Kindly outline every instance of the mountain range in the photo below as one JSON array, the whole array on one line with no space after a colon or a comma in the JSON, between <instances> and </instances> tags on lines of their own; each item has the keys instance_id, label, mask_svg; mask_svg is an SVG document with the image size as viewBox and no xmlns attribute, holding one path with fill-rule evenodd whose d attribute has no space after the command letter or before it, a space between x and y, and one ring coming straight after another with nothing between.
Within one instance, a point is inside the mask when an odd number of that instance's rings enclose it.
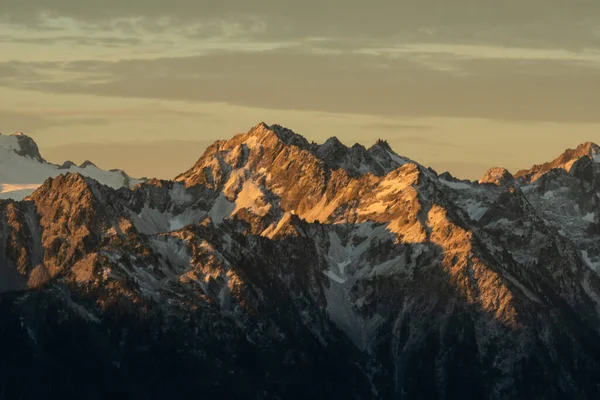
<instances>
[{"instance_id":1,"label":"mountain range","mask_svg":"<svg viewBox=\"0 0 600 400\"><path fill-rule=\"evenodd\" d=\"M121 181L103 181L86 166L59 169L22 201L0 199L0 398L189 398L246 398L269 399L315 398L394 399L597 399L600 391L600 147L588 142L550 162L513 174L502 168L492 168L477 182L461 180L396 154L385 141L348 147L334 137L318 145L282 126L260 123L248 132L211 145L192 168L171 180L148 179L139 183L118 171ZM1 158L0 177L9 176L16 161L47 166L31 140L10 136L10 158ZM13 184L28 183L19 177Z\"/></svg>"}]
</instances>

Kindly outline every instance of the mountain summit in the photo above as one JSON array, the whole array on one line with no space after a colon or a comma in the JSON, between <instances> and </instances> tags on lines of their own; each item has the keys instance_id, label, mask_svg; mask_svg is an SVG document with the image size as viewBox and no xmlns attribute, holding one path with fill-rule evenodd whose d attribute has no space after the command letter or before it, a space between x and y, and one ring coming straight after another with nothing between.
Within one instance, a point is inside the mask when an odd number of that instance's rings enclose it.
<instances>
[{"instance_id":1,"label":"mountain summit","mask_svg":"<svg viewBox=\"0 0 600 400\"><path fill-rule=\"evenodd\" d=\"M0 135L0 159L2 163L0 170L0 199L11 199L20 200L31 194L37 188L48 178L53 177L65 172L78 173L91 177L114 188L126 187L130 188L142 181L131 178L121 170L105 171L98 168L88 160L79 167L69 161L60 166L49 163L41 156L38 146L32 138L20 132L10 135Z\"/></svg>"},{"instance_id":2,"label":"mountain summit","mask_svg":"<svg viewBox=\"0 0 600 400\"><path fill-rule=\"evenodd\" d=\"M341 143L336 137L332 137L322 144L310 143L303 137L290 130L279 125L269 126L261 122L244 134L240 134L227 141L219 141L210 146L193 168L174 179L178 181L183 181L189 186L194 184L215 182L228 174L231 169L244 167L250 170L259 170L264 167L288 169L289 163L304 161L314 168L324 168L328 170L343 170L346 174L357 177L368 173L381 176L411 161L401 157L392 151L387 143L380 141L367 150L363 146L356 144L350 148Z\"/></svg>"},{"instance_id":3,"label":"mountain summit","mask_svg":"<svg viewBox=\"0 0 600 400\"><path fill-rule=\"evenodd\" d=\"M27 157L42 163L46 162L42 157L40 153L37 145L33 139L26 135L21 132L16 132L8 137L4 137L0 145L6 149L10 149L16 154L20 156Z\"/></svg>"},{"instance_id":4,"label":"mountain summit","mask_svg":"<svg viewBox=\"0 0 600 400\"><path fill-rule=\"evenodd\" d=\"M600 187L591 144L567 169L565 160L536 170L536 179L515 178L502 168L493 169L479 182L460 181L437 173L393 152L382 140L368 149L359 145L347 147L334 137L318 145L281 126L261 123L247 132L211 145L193 167L171 181L154 179L127 189L114 189L82 175L70 173L46 180L26 201L0 201L0 317L2 321L0 348L0 383L5 395L73 397L73 393L92 393L101 398L124 394L136 398L186 397L199 394L207 398L404 398L408 399L597 398L600 366Z\"/></svg>"},{"instance_id":5,"label":"mountain summit","mask_svg":"<svg viewBox=\"0 0 600 400\"><path fill-rule=\"evenodd\" d=\"M562 169L569 172L576 163L583 159L591 160L597 163L600 162L600 146L591 142L587 142L580 145L576 148L567 150L553 161L538 165L533 166L531 169L519 171L515 176L520 179L529 182L535 181L548 172L554 169Z\"/></svg>"}]
</instances>

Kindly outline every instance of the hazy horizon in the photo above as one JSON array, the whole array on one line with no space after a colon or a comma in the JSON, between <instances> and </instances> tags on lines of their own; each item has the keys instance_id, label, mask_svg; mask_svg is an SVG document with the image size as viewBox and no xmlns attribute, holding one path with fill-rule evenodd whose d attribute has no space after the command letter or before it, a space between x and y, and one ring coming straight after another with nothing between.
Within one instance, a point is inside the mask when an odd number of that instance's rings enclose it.
<instances>
[{"instance_id":1,"label":"hazy horizon","mask_svg":"<svg viewBox=\"0 0 600 400\"><path fill-rule=\"evenodd\" d=\"M553 158L585 141L600 142L600 91L600 24L594 16L600 15L600 3L572 0L567 7L562 0L512 0L499 4L474 1L405 0L396 3L348 1L313 2L260 1L200 2L190 0L130 2L111 1L83 3L72 0L5 0L0 23L0 46L5 60L0 62L0 132L22 131L36 139L44 157L53 162L90 160L104 168L120 168L135 176L170 178L192 166L209 144L245 131L260 121L283 125L319 143L334 135L349 146L356 142L369 146L378 138L387 140L395 151L442 172L447 170L461 178L479 179L489 167L502 166L515 171Z\"/></svg>"}]
</instances>

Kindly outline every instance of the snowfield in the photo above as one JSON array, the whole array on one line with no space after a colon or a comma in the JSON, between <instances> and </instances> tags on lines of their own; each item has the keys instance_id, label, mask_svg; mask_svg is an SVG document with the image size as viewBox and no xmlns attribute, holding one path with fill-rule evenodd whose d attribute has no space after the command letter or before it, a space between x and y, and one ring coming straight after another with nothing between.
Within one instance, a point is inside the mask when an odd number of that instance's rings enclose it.
<instances>
[{"instance_id":1,"label":"snowfield","mask_svg":"<svg viewBox=\"0 0 600 400\"><path fill-rule=\"evenodd\" d=\"M6 199L21 200L33 193L46 179L67 173L77 173L93 179L114 189L125 187L131 188L144 180L134 179L119 170L105 171L88 162L81 166L69 165L65 168L47 162L41 157L32 139L20 133L10 135L0 135L0 199ZM35 148L24 148L24 143Z\"/></svg>"}]
</instances>

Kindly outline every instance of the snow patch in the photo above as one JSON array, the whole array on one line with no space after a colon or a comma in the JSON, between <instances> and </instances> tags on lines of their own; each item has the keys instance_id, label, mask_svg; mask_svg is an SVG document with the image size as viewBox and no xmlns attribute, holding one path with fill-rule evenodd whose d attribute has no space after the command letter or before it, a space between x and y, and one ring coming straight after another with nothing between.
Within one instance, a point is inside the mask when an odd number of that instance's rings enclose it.
<instances>
[{"instance_id":1,"label":"snow patch","mask_svg":"<svg viewBox=\"0 0 600 400\"><path fill-rule=\"evenodd\" d=\"M147 234L152 234L175 231L180 229L189 224L197 223L206 215L205 211L197 209L187 209L181 214L174 215L170 212L166 212L162 213L156 209L145 206L138 214L130 213L131 219L136 228L142 233Z\"/></svg>"},{"instance_id":2,"label":"snow patch","mask_svg":"<svg viewBox=\"0 0 600 400\"><path fill-rule=\"evenodd\" d=\"M539 297L535 295L532 291L528 289L523 285L516 279L512 276L507 274L504 277L514 285L520 289L526 297L535 302L539 304L543 304Z\"/></svg>"},{"instance_id":3,"label":"snow patch","mask_svg":"<svg viewBox=\"0 0 600 400\"><path fill-rule=\"evenodd\" d=\"M242 189L237 196L236 203L235 201L236 207L233 212L234 214L241 209L246 209L258 216L264 216L271 210L271 204L264 201L264 194L262 188L255 184L253 181L248 180L244 182Z\"/></svg>"},{"instance_id":4,"label":"snow patch","mask_svg":"<svg viewBox=\"0 0 600 400\"><path fill-rule=\"evenodd\" d=\"M581 250L581 254L583 259L590 268L599 273L600 273L600 260L598 261L593 261L589 256L588 252L584 250Z\"/></svg>"},{"instance_id":5,"label":"snow patch","mask_svg":"<svg viewBox=\"0 0 600 400\"><path fill-rule=\"evenodd\" d=\"M125 187L131 188L142 181L127 177L120 171L108 171L102 170L92 165L82 168L74 165L67 169L61 169L56 165L42 162L27 156L21 156L14 152L20 150L17 136L10 136L0 135L0 186L0 198L7 199L21 200L35 191L47 178L52 178L67 173L80 173L114 189Z\"/></svg>"},{"instance_id":6,"label":"snow patch","mask_svg":"<svg viewBox=\"0 0 600 400\"><path fill-rule=\"evenodd\" d=\"M378 329L384 321L383 317L376 313L370 318L366 319L359 315L354 308L355 304L351 301L348 289L352 286L347 282L342 282L332 279L329 287L325 292L327 304L327 310L330 317L339 328L343 330L352 342L362 351L369 351L371 347L371 342L376 340L376 333Z\"/></svg>"},{"instance_id":7,"label":"snow patch","mask_svg":"<svg viewBox=\"0 0 600 400\"><path fill-rule=\"evenodd\" d=\"M174 218L169 221L169 231L174 231L182 229L186 225L179 220L178 218Z\"/></svg>"},{"instance_id":8,"label":"snow patch","mask_svg":"<svg viewBox=\"0 0 600 400\"><path fill-rule=\"evenodd\" d=\"M594 222L595 218L595 213L589 213L582 217L582 220L592 223Z\"/></svg>"},{"instance_id":9,"label":"snow patch","mask_svg":"<svg viewBox=\"0 0 600 400\"><path fill-rule=\"evenodd\" d=\"M181 183L174 183L173 187L170 192L170 197L176 204L180 205L187 204L193 201L193 196L189 193L188 193L186 189L185 184Z\"/></svg>"},{"instance_id":10,"label":"snow patch","mask_svg":"<svg viewBox=\"0 0 600 400\"><path fill-rule=\"evenodd\" d=\"M228 200L223 192L221 192L215 201L212 208L208 214L212 221L216 224L221 224L225 218L230 216L236 208L235 204Z\"/></svg>"},{"instance_id":11,"label":"snow patch","mask_svg":"<svg viewBox=\"0 0 600 400\"><path fill-rule=\"evenodd\" d=\"M471 189L473 185L462 182L456 182L448 181L443 179L439 179L440 182L444 185L451 188L456 190L460 190Z\"/></svg>"},{"instance_id":12,"label":"snow patch","mask_svg":"<svg viewBox=\"0 0 600 400\"><path fill-rule=\"evenodd\" d=\"M408 163L410 162L406 159L399 156L393 152L386 150L387 154L389 155L391 159L401 165L403 165Z\"/></svg>"},{"instance_id":13,"label":"snow patch","mask_svg":"<svg viewBox=\"0 0 600 400\"><path fill-rule=\"evenodd\" d=\"M489 208L485 206L480 203L476 203L472 202L467 204L466 209L467 212L470 218L475 221L479 221L488 210Z\"/></svg>"}]
</instances>

